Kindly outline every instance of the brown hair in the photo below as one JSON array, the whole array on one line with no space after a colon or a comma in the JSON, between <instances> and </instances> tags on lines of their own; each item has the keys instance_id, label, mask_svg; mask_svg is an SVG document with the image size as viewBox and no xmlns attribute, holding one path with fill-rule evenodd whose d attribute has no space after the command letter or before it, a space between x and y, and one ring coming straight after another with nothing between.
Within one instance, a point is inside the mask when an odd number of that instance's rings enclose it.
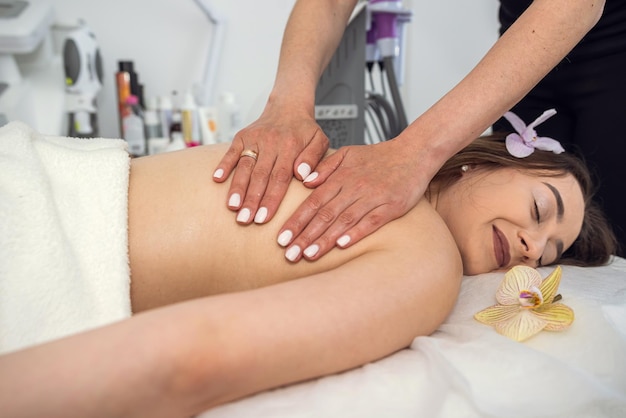
<instances>
[{"instance_id":1,"label":"brown hair","mask_svg":"<svg viewBox=\"0 0 626 418\"><path fill-rule=\"evenodd\" d=\"M592 200L594 188L590 173L584 161L570 153L565 152L560 154L544 151L537 151L524 158L515 158L507 151L504 140L506 133L494 133L493 135L481 137L477 139L446 162L433 179L433 184L441 191L460 179L462 172L461 167L465 166L488 169L511 168L543 175L558 177L568 174L572 174L580 185L585 203L585 212L581 232L576 240L557 262L561 264L584 266L598 266L608 263L617 250L617 240L608 222L599 206Z\"/></svg>"}]
</instances>

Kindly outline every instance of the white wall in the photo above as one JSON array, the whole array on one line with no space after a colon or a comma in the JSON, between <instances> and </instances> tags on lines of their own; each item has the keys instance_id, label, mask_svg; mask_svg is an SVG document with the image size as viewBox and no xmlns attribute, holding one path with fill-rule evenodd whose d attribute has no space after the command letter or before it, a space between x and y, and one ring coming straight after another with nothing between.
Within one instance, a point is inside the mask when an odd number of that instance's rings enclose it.
<instances>
[{"instance_id":1,"label":"white wall","mask_svg":"<svg viewBox=\"0 0 626 418\"><path fill-rule=\"evenodd\" d=\"M407 29L408 54L406 60L406 77L403 89L403 99L406 104L406 110L409 121L416 118L452 88L475 66L497 39L499 25L497 19L499 0L438 0L434 1L418 0L404 0L404 5L413 11L413 18Z\"/></svg>"},{"instance_id":2,"label":"white wall","mask_svg":"<svg viewBox=\"0 0 626 418\"><path fill-rule=\"evenodd\" d=\"M185 91L201 78L211 34L211 26L193 0L53 0L58 20L72 22L79 18L84 19L97 36L104 62L105 85L98 99L101 136L118 136L114 77L118 60L133 60L141 82L145 85L145 98L169 93L173 90ZM403 89L407 114L410 120L414 119L452 87L473 67L497 38L497 0L470 1L464 0L405 0L405 5L414 11L413 21L407 26L407 48L406 77ZM294 0L213 0L211 4L228 20L217 79L217 92L227 91L234 92L241 106L245 124L254 120L261 111L274 78L283 30Z\"/></svg>"}]
</instances>

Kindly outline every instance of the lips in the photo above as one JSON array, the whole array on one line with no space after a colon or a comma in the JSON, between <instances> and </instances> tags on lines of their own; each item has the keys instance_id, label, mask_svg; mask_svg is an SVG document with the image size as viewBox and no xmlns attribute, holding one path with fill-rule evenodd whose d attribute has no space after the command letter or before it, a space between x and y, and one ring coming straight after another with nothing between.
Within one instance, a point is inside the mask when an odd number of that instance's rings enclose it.
<instances>
[{"instance_id":1,"label":"lips","mask_svg":"<svg viewBox=\"0 0 626 418\"><path fill-rule=\"evenodd\" d=\"M498 264L499 268L503 268L509 264L511 259L510 254L508 241L504 235L497 227L493 226L493 240L495 257Z\"/></svg>"}]
</instances>

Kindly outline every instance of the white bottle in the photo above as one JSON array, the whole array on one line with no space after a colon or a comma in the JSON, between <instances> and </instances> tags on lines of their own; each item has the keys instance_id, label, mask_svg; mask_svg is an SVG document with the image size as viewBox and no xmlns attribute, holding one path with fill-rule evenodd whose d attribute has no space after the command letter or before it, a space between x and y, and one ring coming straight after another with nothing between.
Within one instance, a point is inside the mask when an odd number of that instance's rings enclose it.
<instances>
[{"instance_id":1,"label":"white bottle","mask_svg":"<svg viewBox=\"0 0 626 418\"><path fill-rule=\"evenodd\" d=\"M172 123L170 131L170 139L169 143L166 148L166 151L173 151L185 149L187 146L184 141L183 136L182 130L181 113L176 111L172 114Z\"/></svg>"},{"instance_id":2,"label":"white bottle","mask_svg":"<svg viewBox=\"0 0 626 418\"><path fill-rule=\"evenodd\" d=\"M146 154L143 120L137 114L131 113L123 118L124 139L127 141L130 154L134 156L142 156Z\"/></svg>"},{"instance_id":3,"label":"white bottle","mask_svg":"<svg viewBox=\"0 0 626 418\"><path fill-rule=\"evenodd\" d=\"M181 113L183 138L187 146L193 146L200 145L200 127L198 117L198 113L194 98L189 91L185 96L181 109Z\"/></svg>"},{"instance_id":4,"label":"white bottle","mask_svg":"<svg viewBox=\"0 0 626 418\"><path fill-rule=\"evenodd\" d=\"M130 154L136 157L146 155L146 140L144 128L144 121L140 114L140 109L139 109L136 96L130 96L127 101L127 104L131 109L128 115L124 117L122 121L123 125L124 139L127 141Z\"/></svg>"},{"instance_id":5,"label":"white bottle","mask_svg":"<svg viewBox=\"0 0 626 418\"><path fill-rule=\"evenodd\" d=\"M144 117L144 121L146 138L149 139L163 136L162 133L162 129L159 118L156 111L151 109L146 109L143 113Z\"/></svg>"},{"instance_id":6,"label":"white bottle","mask_svg":"<svg viewBox=\"0 0 626 418\"><path fill-rule=\"evenodd\" d=\"M216 137L218 128L217 121L217 109L214 107L198 107L198 113L200 126L201 136L201 141L203 145L214 144L218 142Z\"/></svg>"},{"instance_id":7,"label":"white bottle","mask_svg":"<svg viewBox=\"0 0 626 418\"><path fill-rule=\"evenodd\" d=\"M144 121L147 144L148 155L154 155L165 151L166 148L169 143L169 137L163 135L160 120L156 111L148 109L144 111Z\"/></svg>"},{"instance_id":8,"label":"white bottle","mask_svg":"<svg viewBox=\"0 0 626 418\"><path fill-rule=\"evenodd\" d=\"M234 93L226 92L220 95L219 106L218 104L217 142L228 142L232 141L235 135L242 128L242 121L239 107L236 103Z\"/></svg>"},{"instance_id":9,"label":"white bottle","mask_svg":"<svg viewBox=\"0 0 626 418\"><path fill-rule=\"evenodd\" d=\"M166 152L181 150L186 148L187 146L183 138L181 118L180 112L174 112L172 116L172 127L170 131L170 141L166 148Z\"/></svg>"},{"instance_id":10,"label":"white bottle","mask_svg":"<svg viewBox=\"0 0 626 418\"><path fill-rule=\"evenodd\" d=\"M169 96L160 96L158 100L158 108L161 125L161 129L163 136L168 136L171 128L172 121L173 107L172 102Z\"/></svg>"}]
</instances>

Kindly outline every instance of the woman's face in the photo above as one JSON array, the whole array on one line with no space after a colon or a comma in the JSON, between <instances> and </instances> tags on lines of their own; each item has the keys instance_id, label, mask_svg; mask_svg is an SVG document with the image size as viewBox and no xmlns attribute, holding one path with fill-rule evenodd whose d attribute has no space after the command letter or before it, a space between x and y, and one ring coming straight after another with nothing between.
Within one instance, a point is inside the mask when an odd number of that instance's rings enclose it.
<instances>
[{"instance_id":1,"label":"woman's face","mask_svg":"<svg viewBox=\"0 0 626 418\"><path fill-rule=\"evenodd\" d=\"M503 269L522 264L534 267L555 263L565 250L571 246L580 232L584 215L584 201L580 186L571 174L561 177L538 176L534 174L527 174L518 170L506 168L492 171L474 170L464 173L462 179L441 193L437 202L437 210L446 222L459 248L463 261L465 275L473 275Z\"/></svg>"}]
</instances>

